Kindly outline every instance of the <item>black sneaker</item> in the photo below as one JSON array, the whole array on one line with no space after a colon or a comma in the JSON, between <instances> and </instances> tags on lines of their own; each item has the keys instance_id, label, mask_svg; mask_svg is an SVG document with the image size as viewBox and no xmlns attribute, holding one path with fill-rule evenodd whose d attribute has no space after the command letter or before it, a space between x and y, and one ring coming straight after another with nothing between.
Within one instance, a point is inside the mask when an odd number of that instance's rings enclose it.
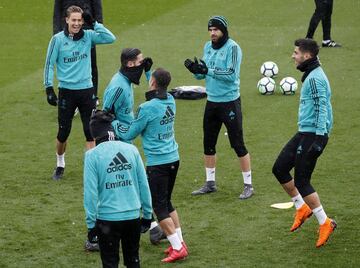
<instances>
[{"instance_id":1,"label":"black sneaker","mask_svg":"<svg viewBox=\"0 0 360 268\"><path fill-rule=\"evenodd\" d=\"M152 229L151 229L149 233L150 233L150 241L153 245L157 245L161 242L160 241L167 238L165 234L161 228L159 227L161 226L157 226Z\"/></svg>"},{"instance_id":2,"label":"black sneaker","mask_svg":"<svg viewBox=\"0 0 360 268\"><path fill-rule=\"evenodd\" d=\"M64 172L64 168L62 167L57 167L54 171L54 172L52 176L53 179L56 180L60 180L63 176Z\"/></svg>"},{"instance_id":3,"label":"black sneaker","mask_svg":"<svg viewBox=\"0 0 360 268\"><path fill-rule=\"evenodd\" d=\"M341 44L335 42L335 41L332 40L326 43L323 42L322 45L322 47L342 47Z\"/></svg>"},{"instance_id":4,"label":"black sneaker","mask_svg":"<svg viewBox=\"0 0 360 268\"><path fill-rule=\"evenodd\" d=\"M201 195L216 192L217 190L215 183L215 181L207 181L200 189L196 190L191 193L193 195Z\"/></svg>"}]
</instances>

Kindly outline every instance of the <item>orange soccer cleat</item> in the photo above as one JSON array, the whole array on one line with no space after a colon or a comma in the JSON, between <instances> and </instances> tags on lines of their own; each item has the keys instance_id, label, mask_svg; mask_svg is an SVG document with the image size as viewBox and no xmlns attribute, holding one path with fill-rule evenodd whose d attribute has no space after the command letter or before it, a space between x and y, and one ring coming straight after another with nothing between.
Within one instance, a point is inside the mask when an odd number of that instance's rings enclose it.
<instances>
[{"instance_id":1,"label":"orange soccer cleat","mask_svg":"<svg viewBox=\"0 0 360 268\"><path fill-rule=\"evenodd\" d=\"M164 253L167 255L171 254L172 250L173 252L173 247L170 245L165 251L164 249ZM188 249L186 244L184 243L186 242L182 242L182 245L186 250L188 253Z\"/></svg>"},{"instance_id":2,"label":"orange soccer cleat","mask_svg":"<svg viewBox=\"0 0 360 268\"><path fill-rule=\"evenodd\" d=\"M319 237L317 241L316 246L318 248L322 246L326 243L330 236L337 226L337 224L333 219L327 218L324 224L320 225L318 232L319 233Z\"/></svg>"},{"instance_id":3,"label":"orange soccer cleat","mask_svg":"<svg viewBox=\"0 0 360 268\"><path fill-rule=\"evenodd\" d=\"M175 262L175 261L184 259L185 258L188 256L188 253L184 246L182 246L180 250L176 250L174 249L169 253L168 257L164 258L162 261L162 262L167 263Z\"/></svg>"},{"instance_id":4,"label":"orange soccer cleat","mask_svg":"<svg viewBox=\"0 0 360 268\"><path fill-rule=\"evenodd\" d=\"M290 230L292 232L298 229L313 213L309 206L307 204L303 204L300 209L296 210L296 212L294 222Z\"/></svg>"}]
</instances>

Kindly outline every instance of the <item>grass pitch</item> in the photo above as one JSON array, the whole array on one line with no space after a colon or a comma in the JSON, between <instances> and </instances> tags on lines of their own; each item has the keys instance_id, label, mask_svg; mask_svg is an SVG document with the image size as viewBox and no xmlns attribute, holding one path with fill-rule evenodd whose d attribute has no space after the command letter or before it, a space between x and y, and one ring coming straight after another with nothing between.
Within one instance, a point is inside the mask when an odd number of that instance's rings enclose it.
<instances>
[{"instance_id":1,"label":"grass pitch","mask_svg":"<svg viewBox=\"0 0 360 268\"><path fill-rule=\"evenodd\" d=\"M202 159L202 117L205 101L177 101L176 138L180 148L181 164L174 195L174 202L181 218L183 231L191 254L186 261L171 265L177 267L356 267L360 264L358 250L360 232L357 224L360 215L358 174L360 125L359 56L359 0L334 1L332 37L344 45L342 49L321 49L320 58L331 84L333 96L334 126L328 146L319 161L313 176L313 183L319 194L327 214L337 220L338 226L326 247L315 249L317 222L313 216L297 233L289 233L294 210L276 210L269 207L273 203L290 201L271 173L271 167L280 149L296 131L296 124L299 92L294 96L260 96L255 86L260 77L259 68L264 61L271 60L278 64L280 71L276 83L284 76L293 76L300 82L301 73L296 71L291 58L294 40L305 35L310 17L314 9L313 1L278 0L268 1L225 0L127 1L105 0L103 4L105 25L119 38L113 45L98 46L98 65L100 76L100 95L119 65L119 55L122 48L133 46L141 48L144 54L153 58L155 67L164 67L171 71L173 78L171 86L203 84L193 79L183 65L184 58L201 56L204 43L208 40L207 21L211 15L220 14L228 18L230 36L240 44L244 55L241 70L241 91L244 119L245 140L252 157L253 180L256 194L251 200L239 201L238 196L242 189L242 180L235 154L231 149L224 128L219 135L217 175L218 193L207 196L191 197L190 192L202 185L205 176ZM75 118L67 152L65 178L59 182L52 181L50 177L55 163L55 139L57 127L57 114L55 109L47 104L42 84L42 75L47 46L52 33L53 0L18 1L3 0L0 4L0 93L0 167L1 173L0 194L0 267L100 267L100 259L97 253L85 253L82 248L86 233L83 208L82 177L84 142L80 119ZM159 267L163 251L167 245L151 246L147 235L143 235L141 243L142 267ZM146 83L145 79L135 90L136 105L144 101ZM321 41L321 24L314 39Z\"/></svg>"}]
</instances>

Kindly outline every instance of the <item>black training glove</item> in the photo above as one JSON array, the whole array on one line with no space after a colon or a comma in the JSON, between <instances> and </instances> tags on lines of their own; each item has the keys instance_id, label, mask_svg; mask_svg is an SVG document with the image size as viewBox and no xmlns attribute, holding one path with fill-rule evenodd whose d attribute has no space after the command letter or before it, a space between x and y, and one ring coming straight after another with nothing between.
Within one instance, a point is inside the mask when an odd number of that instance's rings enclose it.
<instances>
[{"instance_id":1,"label":"black training glove","mask_svg":"<svg viewBox=\"0 0 360 268\"><path fill-rule=\"evenodd\" d=\"M324 149L326 145L328 140L328 136L326 135L316 135L316 137L314 141L311 145L308 150L308 153L311 157L316 158L320 156Z\"/></svg>"},{"instance_id":2,"label":"black training glove","mask_svg":"<svg viewBox=\"0 0 360 268\"><path fill-rule=\"evenodd\" d=\"M144 68L145 72L151 71L150 70L153 64L153 62L152 58L148 57L146 57L145 59L144 57L143 64Z\"/></svg>"},{"instance_id":3,"label":"black training glove","mask_svg":"<svg viewBox=\"0 0 360 268\"><path fill-rule=\"evenodd\" d=\"M190 59L186 59L184 62L185 67L192 73L194 73L195 69L194 68L195 62L194 62ZM196 56L194 59L197 61Z\"/></svg>"},{"instance_id":4,"label":"black training glove","mask_svg":"<svg viewBox=\"0 0 360 268\"><path fill-rule=\"evenodd\" d=\"M56 95L52 86L46 88L47 100L48 103L53 106L57 106L57 103L58 99Z\"/></svg>"},{"instance_id":5,"label":"black training glove","mask_svg":"<svg viewBox=\"0 0 360 268\"><path fill-rule=\"evenodd\" d=\"M90 15L92 14L88 12L84 12L82 15L83 19L85 23L85 24L89 25L93 25L95 21L94 20L92 15Z\"/></svg>"},{"instance_id":6,"label":"black training glove","mask_svg":"<svg viewBox=\"0 0 360 268\"><path fill-rule=\"evenodd\" d=\"M149 229L151 225L152 220L150 219L141 218L140 222L141 224L141 228L140 232L142 233L146 233Z\"/></svg>"},{"instance_id":7,"label":"black training glove","mask_svg":"<svg viewBox=\"0 0 360 268\"><path fill-rule=\"evenodd\" d=\"M200 58L200 63L195 63L196 65L196 70L195 70L197 74L202 74L206 75L208 73L208 69L205 62L201 59Z\"/></svg>"},{"instance_id":8,"label":"black training glove","mask_svg":"<svg viewBox=\"0 0 360 268\"><path fill-rule=\"evenodd\" d=\"M98 239L97 234L96 227L92 227L94 228L88 229L88 234L87 234L89 242L92 243L98 243Z\"/></svg>"}]
</instances>

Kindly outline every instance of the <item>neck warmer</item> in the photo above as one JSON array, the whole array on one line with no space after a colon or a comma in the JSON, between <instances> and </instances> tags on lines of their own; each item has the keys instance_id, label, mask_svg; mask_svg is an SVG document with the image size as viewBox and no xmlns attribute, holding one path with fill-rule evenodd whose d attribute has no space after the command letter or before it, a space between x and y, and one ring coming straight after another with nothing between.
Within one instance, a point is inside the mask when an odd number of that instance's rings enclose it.
<instances>
[{"instance_id":1,"label":"neck warmer","mask_svg":"<svg viewBox=\"0 0 360 268\"><path fill-rule=\"evenodd\" d=\"M306 60L299 65L298 64L297 69L304 73L301 80L303 83L304 81L311 71L320 66L320 63L318 57L313 57L315 58L311 58L307 60Z\"/></svg>"},{"instance_id":2,"label":"neck warmer","mask_svg":"<svg viewBox=\"0 0 360 268\"><path fill-rule=\"evenodd\" d=\"M120 69L120 72L125 76L133 83L137 85L141 84L140 83L140 79L144 69L144 67L141 63L141 65L134 67L123 67L123 65Z\"/></svg>"},{"instance_id":3,"label":"neck warmer","mask_svg":"<svg viewBox=\"0 0 360 268\"><path fill-rule=\"evenodd\" d=\"M167 93L166 89L154 89L156 90L151 90L146 92L145 95L146 101L148 101L154 98L163 99L167 99Z\"/></svg>"}]
</instances>

